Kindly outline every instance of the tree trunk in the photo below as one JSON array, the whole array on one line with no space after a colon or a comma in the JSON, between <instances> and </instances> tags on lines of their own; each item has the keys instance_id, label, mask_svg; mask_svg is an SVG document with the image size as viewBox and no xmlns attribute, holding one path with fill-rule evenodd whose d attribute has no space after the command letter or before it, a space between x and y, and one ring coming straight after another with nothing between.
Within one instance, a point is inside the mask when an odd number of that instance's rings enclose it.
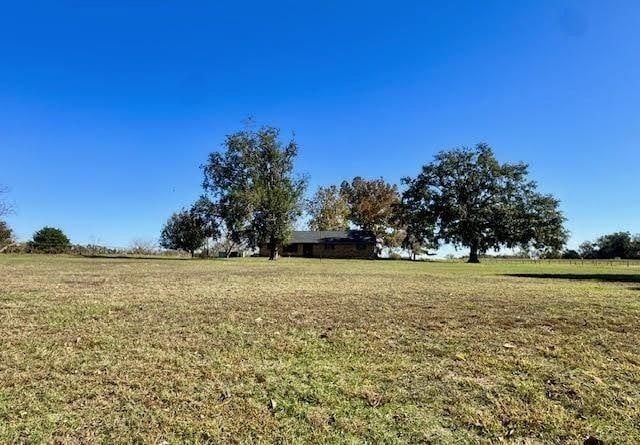
<instances>
[{"instance_id":1,"label":"tree trunk","mask_svg":"<svg viewBox=\"0 0 640 445\"><path fill-rule=\"evenodd\" d=\"M269 243L270 253L270 254L269 260L277 260L278 256L278 249L277 242L273 239L271 239Z\"/></svg>"},{"instance_id":2,"label":"tree trunk","mask_svg":"<svg viewBox=\"0 0 640 445\"><path fill-rule=\"evenodd\" d=\"M480 262L478 256L478 243L479 242L475 241L471 244L470 249L470 253L468 263L478 263Z\"/></svg>"},{"instance_id":3,"label":"tree trunk","mask_svg":"<svg viewBox=\"0 0 640 445\"><path fill-rule=\"evenodd\" d=\"M235 246L234 242L233 244L231 241L225 250L225 254L226 258L230 258L232 253Z\"/></svg>"},{"instance_id":4,"label":"tree trunk","mask_svg":"<svg viewBox=\"0 0 640 445\"><path fill-rule=\"evenodd\" d=\"M194 252L195 254L194 250L192 250L190 251L191 257L192 258L194 258Z\"/></svg>"}]
</instances>

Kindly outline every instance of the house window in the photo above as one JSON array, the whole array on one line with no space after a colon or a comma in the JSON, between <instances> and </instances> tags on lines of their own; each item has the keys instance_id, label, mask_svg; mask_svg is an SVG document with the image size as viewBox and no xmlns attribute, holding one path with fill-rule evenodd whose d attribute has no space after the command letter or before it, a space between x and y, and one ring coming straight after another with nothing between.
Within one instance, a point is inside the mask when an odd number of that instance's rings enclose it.
<instances>
[{"instance_id":1,"label":"house window","mask_svg":"<svg viewBox=\"0 0 640 445\"><path fill-rule=\"evenodd\" d=\"M297 253L298 249L298 245L294 243L292 244L288 244L284 246L283 245L283 249L284 253Z\"/></svg>"},{"instance_id":2,"label":"house window","mask_svg":"<svg viewBox=\"0 0 640 445\"><path fill-rule=\"evenodd\" d=\"M367 244L363 243L357 243L356 246L357 250L366 250L367 248Z\"/></svg>"},{"instance_id":3,"label":"house window","mask_svg":"<svg viewBox=\"0 0 640 445\"><path fill-rule=\"evenodd\" d=\"M324 247L325 250L335 250L335 245L333 244L325 244Z\"/></svg>"}]
</instances>

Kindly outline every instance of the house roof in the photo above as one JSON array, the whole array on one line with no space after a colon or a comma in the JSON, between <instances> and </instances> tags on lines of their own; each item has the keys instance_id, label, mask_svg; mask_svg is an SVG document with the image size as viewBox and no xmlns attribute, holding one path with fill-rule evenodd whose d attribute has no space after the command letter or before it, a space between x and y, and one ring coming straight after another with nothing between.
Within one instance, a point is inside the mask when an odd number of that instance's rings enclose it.
<instances>
[{"instance_id":1,"label":"house roof","mask_svg":"<svg viewBox=\"0 0 640 445\"><path fill-rule=\"evenodd\" d=\"M351 243L376 243L376 237L372 232L359 230L349 230L345 231L293 231L289 243L321 243L328 244Z\"/></svg>"}]
</instances>

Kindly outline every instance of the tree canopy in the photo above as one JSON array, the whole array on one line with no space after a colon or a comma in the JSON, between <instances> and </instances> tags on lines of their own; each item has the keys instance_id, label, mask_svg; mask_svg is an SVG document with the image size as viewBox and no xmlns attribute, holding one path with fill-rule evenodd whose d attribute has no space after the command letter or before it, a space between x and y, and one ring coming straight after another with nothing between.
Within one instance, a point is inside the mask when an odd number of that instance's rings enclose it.
<instances>
[{"instance_id":1,"label":"tree canopy","mask_svg":"<svg viewBox=\"0 0 640 445\"><path fill-rule=\"evenodd\" d=\"M612 259L616 258L625 259L640 259L640 234L634 236L629 232L614 232L616 233L607 234L600 237L594 242L587 241L580 245L579 252L581 257L587 259Z\"/></svg>"},{"instance_id":2,"label":"tree canopy","mask_svg":"<svg viewBox=\"0 0 640 445\"><path fill-rule=\"evenodd\" d=\"M383 178L368 180L361 177L355 177L351 182L343 181L340 188L341 193L345 198L348 205L350 222L361 229L372 231L379 239L384 239L390 236L397 224L397 207L400 201L400 196L396 185L388 183Z\"/></svg>"},{"instance_id":3,"label":"tree canopy","mask_svg":"<svg viewBox=\"0 0 640 445\"><path fill-rule=\"evenodd\" d=\"M279 246L289 238L293 224L300 215L302 208L302 199L306 186L306 178L294 176L294 161L297 155L298 147L294 139L283 145L279 138L279 130L268 125L256 130L246 129L228 136L225 142L225 151L211 153L207 162L203 167L205 177L203 186L210 199L216 206L218 214L224 224L229 237L238 242L245 240L254 247L266 242L270 250L270 259L277 259Z\"/></svg>"},{"instance_id":4,"label":"tree canopy","mask_svg":"<svg viewBox=\"0 0 640 445\"><path fill-rule=\"evenodd\" d=\"M565 218L559 209L559 201L552 196L539 193L535 182L528 179L528 166L523 163L499 163L489 145L481 143L472 148L459 148L440 152L432 163L423 166L421 173L415 178L403 178L406 189L403 194L404 214L411 224L411 233L425 244L444 242L470 249L469 262L479 262L478 255L492 249L521 246L542 249L560 250L566 241L567 233L563 226Z\"/></svg>"},{"instance_id":5,"label":"tree canopy","mask_svg":"<svg viewBox=\"0 0 640 445\"><path fill-rule=\"evenodd\" d=\"M168 220L164 226L161 233L160 244L164 248L176 250L183 250L189 252L193 258L196 250L202 247L208 237L214 233L209 221L203 212L204 209L194 206L190 209L184 209L173 214Z\"/></svg>"},{"instance_id":6,"label":"tree canopy","mask_svg":"<svg viewBox=\"0 0 640 445\"><path fill-rule=\"evenodd\" d=\"M203 195L193 204L190 210L191 213L199 217L202 225L203 234L204 234L206 238L217 238L221 235L220 220L218 216L218 210L216 204Z\"/></svg>"},{"instance_id":7,"label":"tree canopy","mask_svg":"<svg viewBox=\"0 0 640 445\"><path fill-rule=\"evenodd\" d=\"M306 207L310 217L309 226L310 230L318 231L331 230L345 230L349 228L349 219L350 215L348 202L337 186L333 185L325 187L319 187L313 197L307 200Z\"/></svg>"},{"instance_id":8,"label":"tree canopy","mask_svg":"<svg viewBox=\"0 0 640 445\"><path fill-rule=\"evenodd\" d=\"M67 251L71 246L70 240L61 229L50 227L44 227L32 235L33 239L30 243L31 248L39 252L48 253L62 253Z\"/></svg>"},{"instance_id":9,"label":"tree canopy","mask_svg":"<svg viewBox=\"0 0 640 445\"><path fill-rule=\"evenodd\" d=\"M400 246L404 249L409 251L414 260L418 254L427 253L428 249L437 247L437 241L435 237L435 216L432 209L423 202L423 190L416 188L408 188L402 195L400 205L397 206L399 226L402 227L403 237L401 234Z\"/></svg>"}]
</instances>

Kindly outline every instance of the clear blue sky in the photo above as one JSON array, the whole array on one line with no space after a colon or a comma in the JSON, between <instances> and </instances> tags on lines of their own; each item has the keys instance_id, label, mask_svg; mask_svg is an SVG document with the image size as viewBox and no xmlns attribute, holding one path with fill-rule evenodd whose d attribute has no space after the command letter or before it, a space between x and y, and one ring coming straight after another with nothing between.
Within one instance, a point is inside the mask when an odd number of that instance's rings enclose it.
<instances>
[{"instance_id":1,"label":"clear blue sky","mask_svg":"<svg viewBox=\"0 0 640 445\"><path fill-rule=\"evenodd\" d=\"M202 178L199 167L210 151L219 149L225 135L241 128L246 116L281 127L285 136L294 130L301 147L298 170L309 175L311 189L358 175L398 181L402 176L413 175L441 149L487 141L502 160L527 161L542 189L560 197L572 235L571 246L605 232L623 229L640 232L640 33L640 2L634 1L339 2L216 2L104 1L1 2L0 24L0 182L10 186L18 212L8 219L22 240L44 225L61 226L75 242L127 246L133 238L156 238L168 214L198 197Z\"/></svg>"}]
</instances>

